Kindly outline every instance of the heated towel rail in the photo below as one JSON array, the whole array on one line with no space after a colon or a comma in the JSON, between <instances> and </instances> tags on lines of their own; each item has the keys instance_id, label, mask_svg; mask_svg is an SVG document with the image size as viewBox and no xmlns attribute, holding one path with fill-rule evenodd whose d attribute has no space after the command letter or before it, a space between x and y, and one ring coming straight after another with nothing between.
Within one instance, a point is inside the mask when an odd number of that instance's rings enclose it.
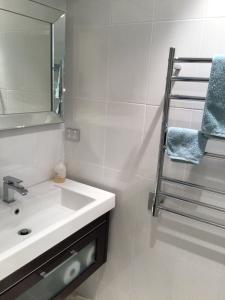
<instances>
[{"instance_id":1,"label":"heated towel rail","mask_svg":"<svg viewBox=\"0 0 225 300\"><path fill-rule=\"evenodd\" d=\"M170 48L168 66L165 95L164 100L163 116L162 121L160 144L157 173L157 179L155 193L150 195L149 202L149 208L151 208L153 216L158 216L160 211L166 211L190 219L215 226L220 228L225 229L225 224L218 223L208 219L200 217L165 206L163 202L163 199L167 198L194 204L209 209L220 212L225 212L225 208L180 196L162 191L162 183L170 183L195 189L209 192L225 196L225 190L221 190L194 183L184 181L168 177L163 175L163 171L166 146L166 139L169 116L170 104L170 100L174 99L179 100L205 101L207 97L173 94L172 91L173 84L178 81L181 82L208 82L210 78L204 77L192 77L180 76L174 73L174 69L176 69L175 63L212 63L212 58L193 58L183 57L175 58L175 48ZM225 155L222 155L214 153L206 152L205 156L218 159L225 159Z\"/></svg>"}]
</instances>

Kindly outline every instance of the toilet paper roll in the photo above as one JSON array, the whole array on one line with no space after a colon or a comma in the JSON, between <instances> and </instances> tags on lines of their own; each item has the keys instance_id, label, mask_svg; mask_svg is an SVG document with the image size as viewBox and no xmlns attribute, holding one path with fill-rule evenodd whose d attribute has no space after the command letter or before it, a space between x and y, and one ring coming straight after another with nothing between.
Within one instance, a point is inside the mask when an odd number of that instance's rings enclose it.
<instances>
[{"instance_id":1,"label":"toilet paper roll","mask_svg":"<svg viewBox=\"0 0 225 300\"><path fill-rule=\"evenodd\" d=\"M90 266L95 260L95 247L93 244L92 246L89 250L87 254L85 262L86 262L86 266Z\"/></svg>"},{"instance_id":2,"label":"toilet paper roll","mask_svg":"<svg viewBox=\"0 0 225 300\"><path fill-rule=\"evenodd\" d=\"M65 285L69 284L70 282L76 278L79 274L81 269L81 265L79 261L75 261L69 265L66 269L63 276L63 281Z\"/></svg>"},{"instance_id":3,"label":"toilet paper roll","mask_svg":"<svg viewBox=\"0 0 225 300\"><path fill-rule=\"evenodd\" d=\"M96 248L94 243L90 244L90 245L86 247L85 252L84 250L81 254L80 252L80 259L82 263L85 268L90 266L95 260L95 250Z\"/></svg>"}]
</instances>

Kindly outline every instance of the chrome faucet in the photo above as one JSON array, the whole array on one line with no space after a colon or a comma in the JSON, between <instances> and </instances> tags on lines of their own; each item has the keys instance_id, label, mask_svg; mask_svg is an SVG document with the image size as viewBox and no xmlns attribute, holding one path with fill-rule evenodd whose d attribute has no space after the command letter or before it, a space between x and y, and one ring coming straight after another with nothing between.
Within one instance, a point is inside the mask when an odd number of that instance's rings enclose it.
<instances>
[{"instance_id":1,"label":"chrome faucet","mask_svg":"<svg viewBox=\"0 0 225 300\"><path fill-rule=\"evenodd\" d=\"M11 203L15 201L14 196L14 191L15 191L22 195L27 195L28 191L28 190L24 188L25 187L19 184L24 181L21 180L10 176L7 176L3 178L3 201L7 203Z\"/></svg>"}]
</instances>

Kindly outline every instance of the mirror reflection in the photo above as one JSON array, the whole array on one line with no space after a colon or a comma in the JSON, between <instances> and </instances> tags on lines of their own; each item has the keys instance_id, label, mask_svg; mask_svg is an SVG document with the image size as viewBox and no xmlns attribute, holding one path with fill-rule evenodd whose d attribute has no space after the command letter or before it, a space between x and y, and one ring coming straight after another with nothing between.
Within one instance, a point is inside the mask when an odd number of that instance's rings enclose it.
<instances>
[{"instance_id":1,"label":"mirror reflection","mask_svg":"<svg viewBox=\"0 0 225 300\"><path fill-rule=\"evenodd\" d=\"M52 105L52 93L51 50L51 25L50 23L24 16L11 12L0 10L0 114L11 114L33 112L38 112L51 111Z\"/></svg>"},{"instance_id":2,"label":"mirror reflection","mask_svg":"<svg viewBox=\"0 0 225 300\"><path fill-rule=\"evenodd\" d=\"M65 46L65 14L63 14L54 24L54 29L53 27L54 33L54 71L53 78L54 76L53 89L53 97L54 101L53 102L53 111L57 113L58 115L63 116L63 94L64 62L65 52L64 54Z\"/></svg>"}]
</instances>

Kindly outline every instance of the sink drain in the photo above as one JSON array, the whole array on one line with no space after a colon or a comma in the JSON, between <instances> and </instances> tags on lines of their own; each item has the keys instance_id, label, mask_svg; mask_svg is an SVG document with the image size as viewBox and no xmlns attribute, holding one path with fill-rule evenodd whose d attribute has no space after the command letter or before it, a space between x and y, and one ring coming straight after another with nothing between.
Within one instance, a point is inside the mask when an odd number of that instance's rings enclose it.
<instances>
[{"instance_id":1,"label":"sink drain","mask_svg":"<svg viewBox=\"0 0 225 300\"><path fill-rule=\"evenodd\" d=\"M25 228L20 230L19 229L18 234L24 236L22 235L27 235L31 233L31 229Z\"/></svg>"}]
</instances>

